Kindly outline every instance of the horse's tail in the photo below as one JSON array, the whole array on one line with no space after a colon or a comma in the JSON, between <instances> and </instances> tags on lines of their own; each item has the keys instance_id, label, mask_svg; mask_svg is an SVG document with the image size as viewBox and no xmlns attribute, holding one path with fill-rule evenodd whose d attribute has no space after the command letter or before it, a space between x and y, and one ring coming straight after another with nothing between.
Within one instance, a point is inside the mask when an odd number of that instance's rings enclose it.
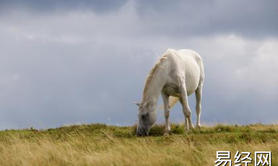
<instances>
[{"instance_id":1,"label":"horse's tail","mask_svg":"<svg viewBox=\"0 0 278 166\"><path fill-rule=\"evenodd\" d=\"M179 98L178 97L170 96L169 99L169 103L168 101L169 105L169 109L173 108L175 104L179 101ZM159 108L161 110L165 109L164 108L162 104Z\"/></svg>"}]
</instances>

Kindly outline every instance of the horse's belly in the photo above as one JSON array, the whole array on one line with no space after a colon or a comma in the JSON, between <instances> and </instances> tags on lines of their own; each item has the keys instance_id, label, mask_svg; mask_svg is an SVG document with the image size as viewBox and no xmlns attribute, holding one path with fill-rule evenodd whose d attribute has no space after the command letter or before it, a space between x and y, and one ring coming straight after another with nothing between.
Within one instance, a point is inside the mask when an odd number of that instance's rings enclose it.
<instances>
[{"instance_id":1,"label":"horse's belly","mask_svg":"<svg viewBox=\"0 0 278 166\"><path fill-rule=\"evenodd\" d=\"M162 90L164 94L168 94L166 95L170 96L180 97L180 94L179 87L174 84L168 84L164 86Z\"/></svg>"},{"instance_id":2,"label":"horse's belly","mask_svg":"<svg viewBox=\"0 0 278 166\"><path fill-rule=\"evenodd\" d=\"M181 95L181 93L179 87L173 84L168 84L167 86L166 84L162 90L163 93L169 95L167 96L171 96L180 97ZM187 94L188 96L192 94L194 91L195 93L195 89L193 88L187 88Z\"/></svg>"}]
</instances>

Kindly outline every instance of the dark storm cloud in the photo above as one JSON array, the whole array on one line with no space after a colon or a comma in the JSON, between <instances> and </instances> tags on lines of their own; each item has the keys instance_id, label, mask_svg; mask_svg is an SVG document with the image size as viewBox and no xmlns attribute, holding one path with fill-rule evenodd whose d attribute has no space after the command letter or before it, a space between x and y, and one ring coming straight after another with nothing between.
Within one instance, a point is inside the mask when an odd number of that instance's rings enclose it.
<instances>
[{"instance_id":1,"label":"dark storm cloud","mask_svg":"<svg viewBox=\"0 0 278 166\"><path fill-rule=\"evenodd\" d=\"M270 37L273 35L277 36L278 23L277 19L278 15L278 1L274 0L265 1L257 0L252 1L240 0L230 0L226 1L218 0L203 1L205 0L189 1L176 0L178 1L157 0L151 1L143 0L136 3L137 10L140 14L147 22L149 24L154 26L155 32L163 33L166 29L170 34L179 36L182 35L201 35L224 33L236 33L244 36L255 37L263 37L267 36Z\"/></svg>"},{"instance_id":2,"label":"dark storm cloud","mask_svg":"<svg viewBox=\"0 0 278 166\"><path fill-rule=\"evenodd\" d=\"M23 0L1 0L0 3L0 10L8 11L11 9L22 9L33 10L36 12L52 12L64 10L85 10L87 9L102 13L107 12L111 10L116 10L124 4L125 4L127 0Z\"/></svg>"},{"instance_id":3,"label":"dark storm cloud","mask_svg":"<svg viewBox=\"0 0 278 166\"><path fill-rule=\"evenodd\" d=\"M251 37L268 37L277 36L278 23L277 19L278 15L278 1L272 0L263 1L259 0L250 1L244 0L229 0L225 1L219 0L211 0L207 1L203 0L199 0L195 1L191 0L187 1L179 0L172 1L164 0L152 0L154 1L142 0L135 1L129 0L81 0L77 1L73 0L27 0L23 1L19 0L0 0L0 10L3 13L7 13L14 10L26 10L38 13L42 12L50 14L54 12L69 12L79 10L90 10L96 13L104 13L102 14L117 12L118 9L129 3L134 7L139 18L138 20L144 25L142 33L150 35L169 35L179 37L198 36L230 33L234 33L242 36Z\"/></svg>"}]
</instances>

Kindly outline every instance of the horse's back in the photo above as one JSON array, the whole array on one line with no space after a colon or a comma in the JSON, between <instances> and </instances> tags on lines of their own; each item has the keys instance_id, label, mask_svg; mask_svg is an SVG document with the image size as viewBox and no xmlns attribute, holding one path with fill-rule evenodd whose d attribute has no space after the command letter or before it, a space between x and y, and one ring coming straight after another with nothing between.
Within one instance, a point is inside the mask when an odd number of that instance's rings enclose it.
<instances>
[{"instance_id":1,"label":"horse's back","mask_svg":"<svg viewBox=\"0 0 278 166\"><path fill-rule=\"evenodd\" d=\"M183 49L177 50L171 49L167 49L167 50L165 54L165 55L169 57L170 56L175 60L177 60L179 62L183 61L183 63L198 63L196 64L202 63L202 59L200 55L195 51L188 49Z\"/></svg>"}]
</instances>

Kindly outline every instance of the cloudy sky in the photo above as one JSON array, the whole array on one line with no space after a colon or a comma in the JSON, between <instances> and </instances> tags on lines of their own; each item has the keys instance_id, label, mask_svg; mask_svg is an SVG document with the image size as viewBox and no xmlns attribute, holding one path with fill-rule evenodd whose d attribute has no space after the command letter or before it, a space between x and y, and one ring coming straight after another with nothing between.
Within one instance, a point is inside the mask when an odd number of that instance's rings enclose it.
<instances>
[{"instance_id":1,"label":"cloudy sky","mask_svg":"<svg viewBox=\"0 0 278 166\"><path fill-rule=\"evenodd\" d=\"M142 92L146 76L161 54L168 48L189 48L197 51L203 57L206 75L201 122L205 124L226 123L240 124L259 123L278 123L278 2L274 0L263 1L259 0L208 0L182 1L156 0L152 1L144 0L57 0L0 0L0 129L15 128L27 128L31 127L40 128L57 127L63 125L86 123L103 123L115 125L132 125L136 122L137 114L137 109L133 102L141 100ZM170 115L171 121L182 124L184 118L179 103L172 111ZM194 95L189 99L195 122L195 100ZM163 111L158 112L159 119L157 123L163 123Z\"/></svg>"}]
</instances>

